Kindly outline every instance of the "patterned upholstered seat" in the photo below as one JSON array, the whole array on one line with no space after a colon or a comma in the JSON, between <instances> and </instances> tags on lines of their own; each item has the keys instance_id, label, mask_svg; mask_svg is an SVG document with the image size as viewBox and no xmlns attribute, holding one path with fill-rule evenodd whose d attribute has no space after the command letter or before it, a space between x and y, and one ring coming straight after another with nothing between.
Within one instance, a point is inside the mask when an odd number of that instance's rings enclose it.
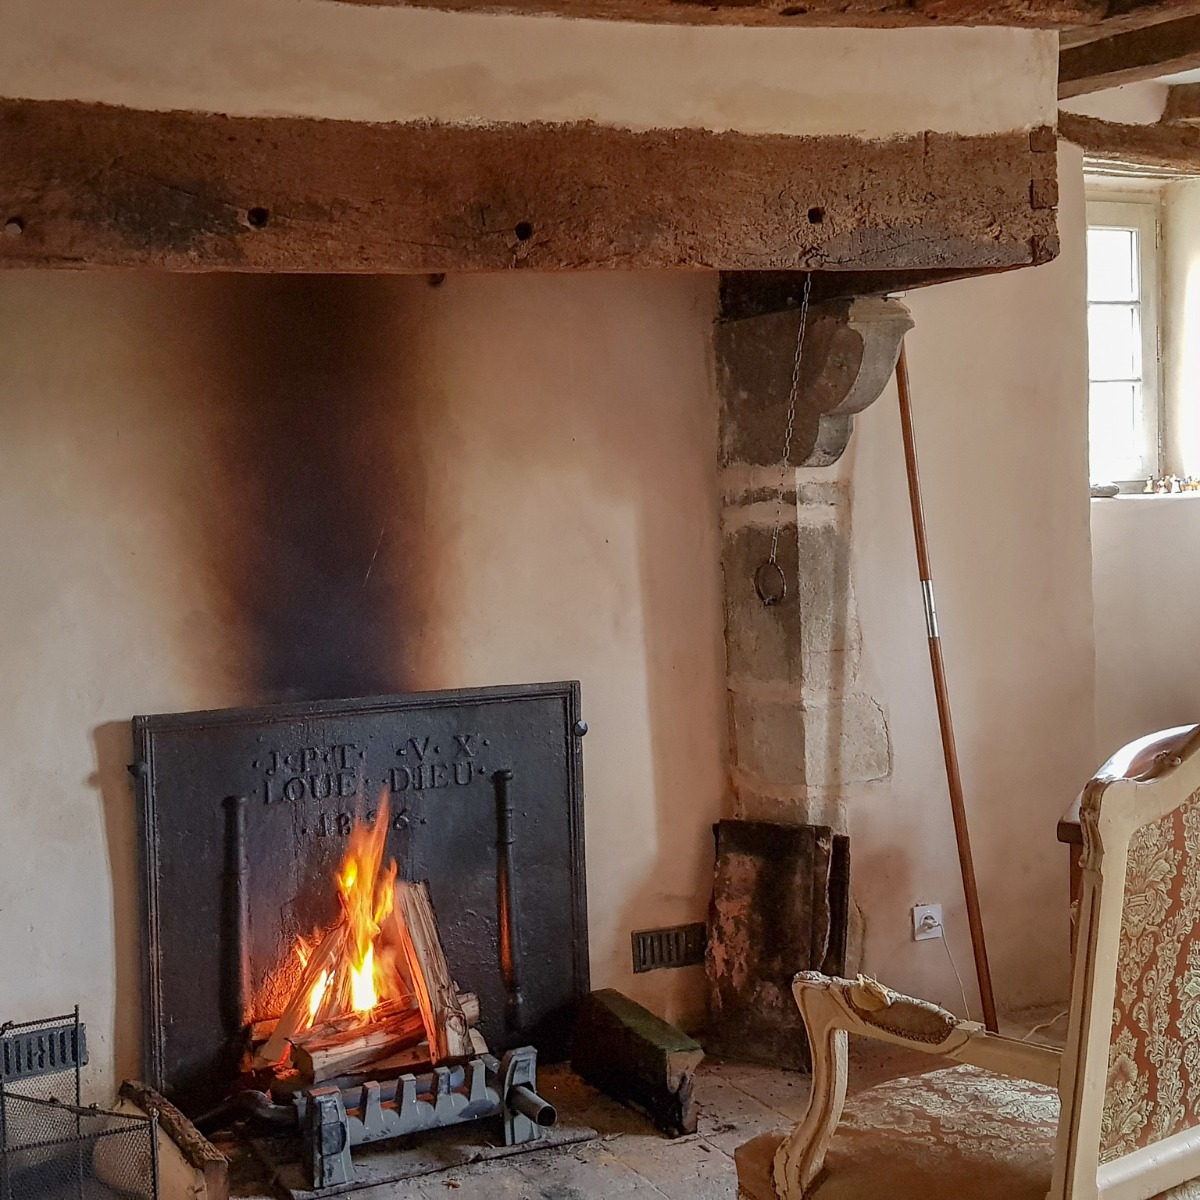
<instances>
[{"instance_id":1,"label":"patterned upholstered seat","mask_svg":"<svg viewBox=\"0 0 1200 1200\"><path fill-rule=\"evenodd\" d=\"M1083 882L1067 1044L1063 1053L996 1036L927 1002L900 995L871 979L839 980L808 972L797 977L793 989L808 1031L814 1065L812 1098L804 1120L775 1156L775 1187L784 1200L1110 1200L1200 1200L1200 725L1140 740L1110 760L1084 790L1080 806L1084 843ZM965 1065L891 1081L846 1100L846 1041L848 1032L942 1055Z\"/></svg>"},{"instance_id":2,"label":"patterned upholstered seat","mask_svg":"<svg viewBox=\"0 0 1200 1200\"><path fill-rule=\"evenodd\" d=\"M815 1200L868 1200L877 1196L889 1200L1044 1200L1050 1187L1060 1107L1056 1090L1046 1085L1010 1078L967 1065L885 1082L849 1099L825 1160L825 1168L808 1194ZM1200 1200L1200 1183L1185 1183L1162 1195L1162 1200Z\"/></svg>"},{"instance_id":3,"label":"patterned upholstered seat","mask_svg":"<svg viewBox=\"0 0 1200 1200\"><path fill-rule=\"evenodd\" d=\"M965 1064L909 1078L891 1080L850 1098L825 1159L825 1170L808 1194L816 1200L966 1200L1044 1200L1049 1189L1060 1103L1055 1090L1042 1084L1008 1078Z\"/></svg>"}]
</instances>

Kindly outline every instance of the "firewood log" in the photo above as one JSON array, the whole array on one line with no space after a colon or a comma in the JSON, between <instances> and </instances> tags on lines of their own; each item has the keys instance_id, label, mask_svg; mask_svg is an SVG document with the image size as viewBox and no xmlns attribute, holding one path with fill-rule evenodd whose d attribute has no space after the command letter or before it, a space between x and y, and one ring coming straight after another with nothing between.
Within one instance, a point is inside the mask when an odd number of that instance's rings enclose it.
<instances>
[{"instance_id":1,"label":"firewood log","mask_svg":"<svg viewBox=\"0 0 1200 1200\"><path fill-rule=\"evenodd\" d=\"M316 1084L341 1075L356 1073L366 1067L410 1049L425 1038L424 1022L418 1009L387 1020L361 1025L358 1029L336 1030L331 1035L326 1026L291 1039L293 1065L306 1080Z\"/></svg>"},{"instance_id":2,"label":"firewood log","mask_svg":"<svg viewBox=\"0 0 1200 1200\"><path fill-rule=\"evenodd\" d=\"M396 908L389 925L389 933L407 964L415 995L423 1016L435 1064L450 1058L469 1056L472 1050L466 1017L451 975L439 934L427 884L399 881L396 885Z\"/></svg>"},{"instance_id":3,"label":"firewood log","mask_svg":"<svg viewBox=\"0 0 1200 1200\"><path fill-rule=\"evenodd\" d=\"M255 1067L267 1067L279 1062L286 1051L289 1039L296 1033L304 1019L312 989L324 971L335 962L343 947L346 934L346 924L340 923L332 928L313 951L287 1009L280 1017L268 1040L254 1056L253 1063Z\"/></svg>"}]
</instances>

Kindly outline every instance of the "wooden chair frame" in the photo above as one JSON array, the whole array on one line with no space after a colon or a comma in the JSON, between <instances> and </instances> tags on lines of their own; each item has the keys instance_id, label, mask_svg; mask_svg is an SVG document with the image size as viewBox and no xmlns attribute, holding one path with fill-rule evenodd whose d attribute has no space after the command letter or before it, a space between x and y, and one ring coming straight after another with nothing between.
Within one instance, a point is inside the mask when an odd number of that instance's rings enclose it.
<instances>
[{"instance_id":1,"label":"wooden chair frame","mask_svg":"<svg viewBox=\"0 0 1200 1200\"><path fill-rule=\"evenodd\" d=\"M783 1200L801 1200L820 1171L844 1107L847 1077L847 1035L851 1033L942 1056L1002 1074L1057 1087L1061 1108L1049 1200L1145 1200L1200 1175L1200 1125L1103 1164L1100 1160L1101 1127L1104 1110L1129 845L1137 830L1161 819L1200 793L1200 725L1142 738L1115 755L1085 787L1081 800L1083 891L1080 906L1068 1032L1065 1051L1000 1037L926 1002L897 994L871 980L846 981L808 972L797 976L792 987L809 1035L813 1061L812 1093L804 1119L777 1152L774 1167L775 1188Z\"/></svg>"}]
</instances>

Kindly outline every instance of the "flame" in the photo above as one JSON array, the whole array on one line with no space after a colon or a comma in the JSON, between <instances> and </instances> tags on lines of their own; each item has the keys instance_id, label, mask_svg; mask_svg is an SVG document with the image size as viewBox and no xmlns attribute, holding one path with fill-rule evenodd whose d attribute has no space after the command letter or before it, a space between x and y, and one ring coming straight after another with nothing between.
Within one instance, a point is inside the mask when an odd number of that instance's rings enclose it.
<instances>
[{"instance_id":1,"label":"flame","mask_svg":"<svg viewBox=\"0 0 1200 1200\"><path fill-rule=\"evenodd\" d=\"M393 954L376 953L383 924L394 910L397 869L394 861L382 868L388 825L388 804L384 796L372 825L356 822L350 836L348 849L335 878L342 910L343 943L341 956L327 968L322 970L308 992L306 1029L318 1021L356 1014L366 1022L383 998L396 998L407 991L395 973ZM302 971L308 966L316 947L303 939L297 939L296 952Z\"/></svg>"},{"instance_id":2,"label":"flame","mask_svg":"<svg viewBox=\"0 0 1200 1200\"><path fill-rule=\"evenodd\" d=\"M329 969L324 969L311 990L308 1009L310 1023L314 1021L319 1011L327 989L330 977Z\"/></svg>"}]
</instances>

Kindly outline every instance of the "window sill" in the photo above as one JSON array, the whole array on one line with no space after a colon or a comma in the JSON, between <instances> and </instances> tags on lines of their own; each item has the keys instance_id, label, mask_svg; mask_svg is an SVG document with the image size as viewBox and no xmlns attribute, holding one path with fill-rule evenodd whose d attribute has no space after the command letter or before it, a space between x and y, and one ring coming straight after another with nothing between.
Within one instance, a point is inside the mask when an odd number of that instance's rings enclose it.
<instances>
[{"instance_id":1,"label":"window sill","mask_svg":"<svg viewBox=\"0 0 1200 1200\"><path fill-rule=\"evenodd\" d=\"M1133 492L1121 493L1113 497L1090 497L1090 503L1104 505L1120 501L1133 501L1141 503L1170 503L1182 501L1193 501L1200 500L1200 491L1174 493L1151 493Z\"/></svg>"}]
</instances>

